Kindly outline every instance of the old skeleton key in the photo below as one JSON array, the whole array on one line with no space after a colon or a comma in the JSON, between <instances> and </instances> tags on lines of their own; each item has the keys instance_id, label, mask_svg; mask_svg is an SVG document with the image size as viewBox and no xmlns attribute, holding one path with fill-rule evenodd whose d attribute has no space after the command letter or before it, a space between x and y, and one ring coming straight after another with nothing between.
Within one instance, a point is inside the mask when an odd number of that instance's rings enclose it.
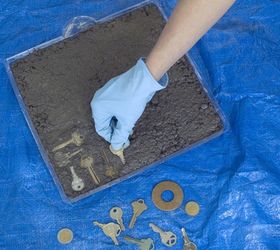
<instances>
[{"instance_id":1,"label":"old skeleton key","mask_svg":"<svg viewBox=\"0 0 280 250\"><path fill-rule=\"evenodd\" d=\"M92 223L99 227L103 230L103 233L107 236L111 238L115 245L117 245L119 244L117 238L117 236L119 236L121 232L120 226L117 224L112 222L107 224L103 224L96 221Z\"/></svg>"},{"instance_id":2,"label":"old skeleton key","mask_svg":"<svg viewBox=\"0 0 280 250\"><path fill-rule=\"evenodd\" d=\"M110 211L110 216L113 220L114 218L120 226L121 230L124 231L125 229L125 225L124 227L122 216L123 216L123 212L121 208L117 207L113 207Z\"/></svg>"},{"instance_id":3,"label":"old skeleton key","mask_svg":"<svg viewBox=\"0 0 280 250\"><path fill-rule=\"evenodd\" d=\"M78 150L72 153L68 152L66 153L60 152L56 152L54 156L54 157L57 162L59 167L63 167L70 163L70 159L78 154L83 150L81 149Z\"/></svg>"},{"instance_id":4,"label":"old skeleton key","mask_svg":"<svg viewBox=\"0 0 280 250\"><path fill-rule=\"evenodd\" d=\"M151 238L143 239L136 239L131 237L125 236L124 239L129 242L134 244L138 245L139 249L142 250L154 250L154 242Z\"/></svg>"},{"instance_id":5,"label":"old skeleton key","mask_svg":"<svg viewBox=\"0 0 280 250\"><path fill-rule=\"evenodd\" d=\"M77 132L73 132L71 136L71 139L59 145L54 148L53 149L52 151L54 152L58 150L63 148L72 143L76 145L77 146L81 146L84 141L84 136L83 136Z\"/></svg>"},{"instance_id":6,"label":"old skeleton key","mask_svg":"<svg viewBox=\"0 0 280 250\"><path fill-rule=\"evenodd\" d=\"M137 217L139 217L146 209L147 211L147 207L143 199L140 199L131 203L133 208L133 215L130 222L129 227L129 228L133 228L135 224Z\"/></svg>"},{"instance_id":7,"label":"old skeleton key","mask_svg":"<svg viewBox=\"0 0 280 250\"><path fill-rule=\"evenodd\" d=\"M169 247L171 247L175 245L177 241L177 238L175 234L169 231L167 232L165 232L160 228L152 223L149 224L149 225L152 229L154 232L159 233L161 238L161 242L165 245Z\"/></svg>"},{"instance_id":8,"label":"old skeleton key","mask_svg":"<svg viewBox=\"0 0 280 250\"><path fill-rule=\"evenodd\" d=\"M184 241L183 250L197 250L197 246L192 242L189 239L184 228L181 229L182 232Z\"/></svg>"},{"instance_id":9,"label":"old skeleton key","mask_svg":"<svg viewBox=\"0 0 280 250\"><path fill-rule=\"evenodd\" d=\"M72 176L72 181L71 185L73 190L76 191L81 191L84 187L85 185L82 179L78 177L74 170L74 167L72 166L71 165L70 169Z\"/></svg>"},{"instance_id":10,"label":"old skeleton key","mask_svg":"<svg viewBox=\"0 0 280 250\"><path fill-rule=\"evenodd\" d=\"M97 185L100 184L100 180L93 168L93 158L89 156L85 155L82 155L80 165L81 168L87 168L93 180Z\"/></svg>"}]
</instances>

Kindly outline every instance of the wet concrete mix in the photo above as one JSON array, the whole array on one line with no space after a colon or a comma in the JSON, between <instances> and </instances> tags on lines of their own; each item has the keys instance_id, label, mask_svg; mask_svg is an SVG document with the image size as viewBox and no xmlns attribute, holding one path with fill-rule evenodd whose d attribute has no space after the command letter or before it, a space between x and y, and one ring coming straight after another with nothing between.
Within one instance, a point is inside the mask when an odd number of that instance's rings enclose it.
<instances>
[{"instance_id":1,"label":"wet concrete mix","mask_svg":"<svg viewBox=\"0 0 280 250\"><path fill-rule=\"evenodd\" d=\"M64 193L70 200L107 186L113 181L131 174L140 169L176 152L192 145L221 131L223 127L221 119L201 85L191 65L185 57L179 60L169 71L170 82L166 89L157 93L146 108L142 116L136 125L131 139L131 146L125 150L126 164L122 165L118 157L111 154L108 143L96 134L91 114L90 103L95 91L113 77L127 70L134 65L140 56L147 56L157 39L164 26L165 22L159 10L154 6L148 5L104 23L97 24L88 30L72 37L35 51L28 55L14 62L11 67L14 78L34 127L45 150ZM80 168L81 157L93 156L93 168L100 181L99 185L94 181L87 168ZM59 150L53 152L54 147L70 139L73 132L79 132L84 138L82 146L71 143ZM76 174L85 184L83 189L79 191L73 191L71 184L73 179L69 166L73 166ZM72 152L77 152L71 159L67 160Z\"/></svg>"}]
</instances>

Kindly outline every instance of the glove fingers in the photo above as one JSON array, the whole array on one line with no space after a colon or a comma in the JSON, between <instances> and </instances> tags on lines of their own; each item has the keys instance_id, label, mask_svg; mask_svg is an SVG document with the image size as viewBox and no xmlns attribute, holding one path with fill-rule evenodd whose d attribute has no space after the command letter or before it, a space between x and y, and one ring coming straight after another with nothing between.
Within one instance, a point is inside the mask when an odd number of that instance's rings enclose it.
<instances>
[{"instance_id":1,"label":"glove fingers","mask_svg":"<svg viewBox=\"0 0 280 250\"><path fill-rule=\"evenodd\" d=\"M124 144L127 143L129 135L132 130L132 128L130 128L123 123L122 121L118 120L118 121L113 131L113 133L111 139L111 144L113 148L117 150L123 147Z\"/></svg>"},{"instance_id":2,"label":"glove fingers","mask_svg":"<svg viewBox=\"0 0 280 250\"><path fill-rule=\"evenodd\" d=\"M96 132L107 141L110 142L111 140L112 133L112 129L110 125L111 118L109 115L103 114L98 114L95 112L93 112L93 117L95 125Z\"/></svg>"},{"instance_id":3,"label":"glove fingers","mask_svg":"<svg viewBox=\"0 0 280 250\"><path fill-rule=\"evenodd\" d=\"M110 142L111 140L112 130L110 126L109 125L110 122L108 121L100 121L100 120L96 122L96 119L95 122L95 128L97 133L107 141Z\"/></svg>"}]
</instances>

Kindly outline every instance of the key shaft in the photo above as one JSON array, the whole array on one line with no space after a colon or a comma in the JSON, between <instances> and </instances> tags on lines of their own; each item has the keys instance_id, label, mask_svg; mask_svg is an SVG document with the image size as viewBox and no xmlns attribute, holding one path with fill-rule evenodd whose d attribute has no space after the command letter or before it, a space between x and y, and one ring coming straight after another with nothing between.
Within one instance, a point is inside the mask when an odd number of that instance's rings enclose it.
<instances>
[{"instance_id":1,"label":"key shaft","mask_svg":"<svg viewBox=\"0 0 280 250\"><path fill-rule=\"evenodd\" d=\"M183 249L184 250L197 250L197 246L191 241L189 239L184 228L181 229L182 233L184 242Z\"/></svg>"},{"instance_id":2,"label":"key shaft","mask_svg":"<svg viewBox=\"0 0 280 250\"><path fill-rule=\"evenodd\" d=\"M110 213L110 217L113 219L117 221L117 222L120 226L122 231L126 230L125 229L125 228L122 217L123 216L123 212L121 208L117 207L113 207L112 209L111 207Z\"/></svg>"},{"instance_id":3,"label":"key shaft","mask_svg":"<svg viewBox=\"0 0 280 250\"><path fill-rule=\"evenodd\" d=\"M52 151L54 152L65 147L73 142L73 140L71 139L67 141L63 143L62 143L54 148L53 149Z\"/></svg>"},{"instance_id":4,"label":"key shaft","mask_svg":"<svg viewBox=\"0 0 280 250\"><path fill-rule=\"evenodd\" d=\"M97 185L100 184L100 180L93 168L92 166L88 166L87 168L92 178L96 185L97 183Z\"/></svg>"},{"instance_id":5,"label":"key shaft","mask_svg":"<svg viewBox=\"0 0 280 250\"><path fill-rule=\"evenodd\" d=\"M124 239L129 242L135 244L141 244L141 240L127 236L125 236Z\"/></svg>"},{"instance_id":6,"label":"key shaft","mask_svg":"<svg viewBox=\"0 0 280 250\"><path fill-rule=\"evenodd\" d=\"M147 210L147 207L143 199L139 199L139 200L132 202L133 211L133 215L129 224L129 228L133 228L135 224L137 218L146 210Z\"/></svg>"},{"instance_id":7,"label":"key shaft","mask_svg":"<svg viewBox=\"0 0 280 250\"><path fill-rule=\"evenodd\" d=\"M117 245L119 244L117 239L117 235L118 237L121 231L121 230L119 225L111 222L112 223L104 224L100 223L96 221L94 221L93 224L101 228L104 234L109 237L111 238L115 245Z\"/></svg>"},{"instance_id":8,"label":"key shaft","mask_svg":"<svg viewBox=\"0 0 280 250\"><path fill-rule=\"evenodd\" d=\"M126 161L124 155L124 148L122 148L118 150L114 150L111 145L110 146L109 148L112 153L113 154L119 157L123 165L125 165Z\"/></svg>"},{"instance_id":9,"label":"key shaft","mask_svg":"<svg viewBox=\"0 0 280 250\"><path fill-rule=\"evenodd\" d=\"M138 245L139 249L142 250L154 250L154 243L152 239L151 238L143 239L138 239L127 236L126 235L124 239L131 243Z\"/></svg>"}]
</instances>

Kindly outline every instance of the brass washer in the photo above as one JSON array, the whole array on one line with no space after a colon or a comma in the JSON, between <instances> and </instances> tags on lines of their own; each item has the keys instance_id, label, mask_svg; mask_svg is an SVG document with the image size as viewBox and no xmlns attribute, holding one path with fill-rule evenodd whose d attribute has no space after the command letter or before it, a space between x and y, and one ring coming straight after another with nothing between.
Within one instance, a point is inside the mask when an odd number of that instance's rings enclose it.
<instances>
[{"instance_id":1,"label":"brass washer","mask_svg":"<svg viewBox=\"0 0 280 250\"><path fill-rule=\"evenodd\" d=\"M200 209L199 204L197 202L193 201L190 201L186 203L185 210L186 213L191 216L195 216L199 213Z\"/></svg>"},{"instance_id":2,"label":"brass washer","mask_svg":"<svg viewBox=\"0 0 280 250\"><path fill-rule=\"evenodd\" d=\"M63 244L67 244L71 242L73 238L73 233L70 229L66 228L64 228L60 230L59 231L57 235L57 238L60 243Z\"/></svg>"},{"instance_id":3,"label":"brass washer","mask_svg":"<svg viewBox=\"0 0 280 250\"><path fill-rule=\"evenodd\" d=\"M161 210L166 211L171 211L177 209L181 204L183 200L183 191L181 187L176 183L171 181L162 181L155 186L152 192L152 199L155 206ZM170 201L164 201L162 198L162 193L166 191L170 191L172 192L174 196L172 200Z\"/></svg>"}]
</instances>

